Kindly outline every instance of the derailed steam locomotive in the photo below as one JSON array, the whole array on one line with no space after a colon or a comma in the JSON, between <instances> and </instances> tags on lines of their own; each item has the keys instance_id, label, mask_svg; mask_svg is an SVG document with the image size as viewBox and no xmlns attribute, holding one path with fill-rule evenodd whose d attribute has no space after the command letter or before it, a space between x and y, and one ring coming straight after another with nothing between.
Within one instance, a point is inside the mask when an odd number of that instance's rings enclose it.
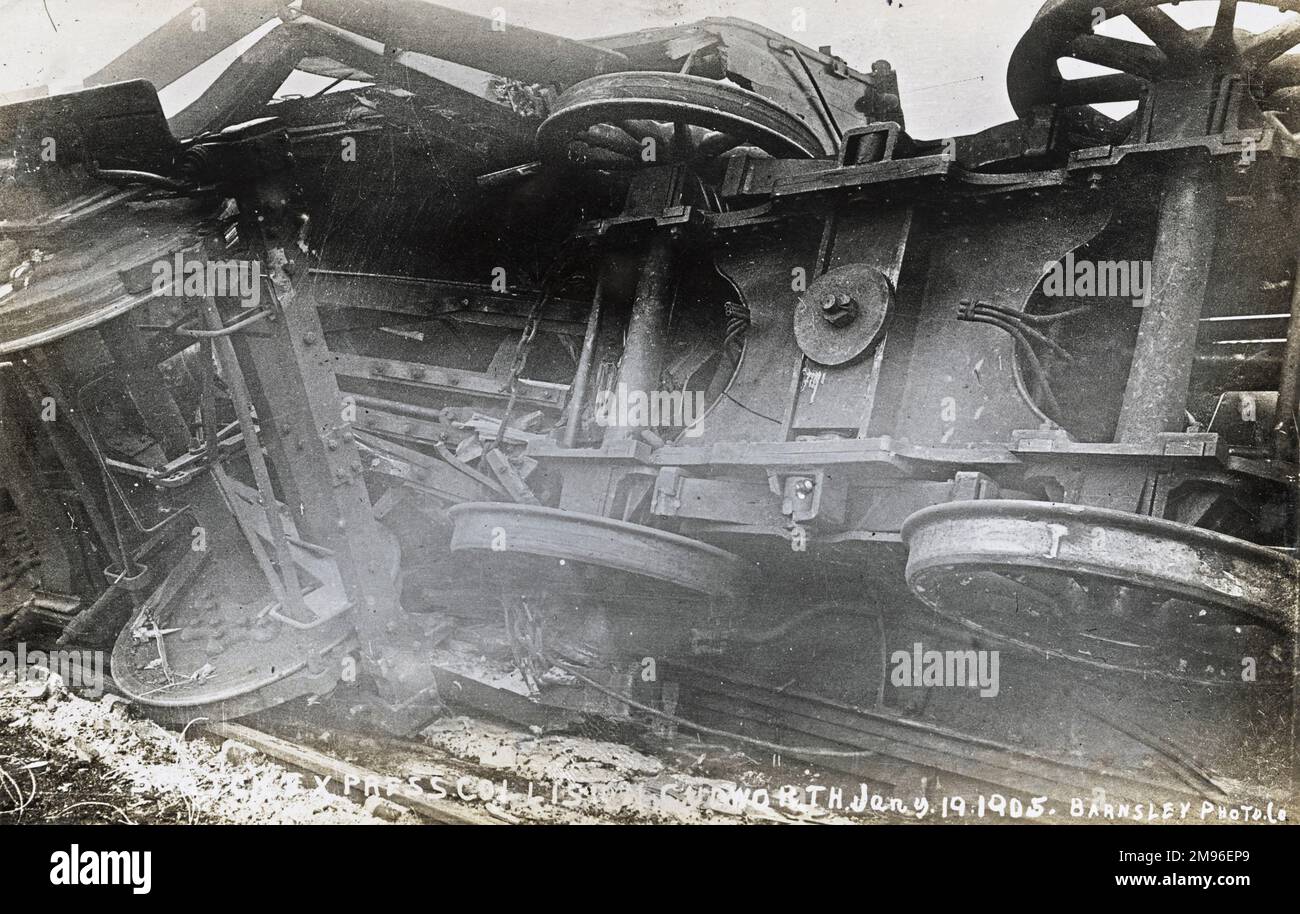
<instances>
[{"instance_id":1,"label":"derailed steam locomotive","mask_svg":"<svg viewBox=\"0 0 1300 914\"><path fill-rule=\"evenodd\" d=\"M1185 31L1158 2L1050 0L1014 53L1008 84L1019 119L973 135L925 142L907 134L894 70L881 60L867 73L748 22L722 19L580 43L410 0L302 0L300 5L208 3L209 31L194 34L185 13L74 93L0 107L6 159L0 246L9 280L0 303L0 453L10 508L10 638L42 631L66 644L112 644L112 677L137 702L170 716L238 715L345 688L386 726L408 728L451 704L536 722L586 714L703 721L765 741L865 750L854 764L901 785L932 774L1030 790L1107 770L1206 793L1230 779L1271 786L1292 759L1297 601L1296 424L1300 379L1296 230L1300 19L1257 34L1235 28L1236 0L1222 0L1214 26ZM999 686L945 691L891 672L891 656L915 650L999 653ZM166 120L155 89L256 27L265 31L196 101ZM1064 79L1068 58L1106 67L1103 75ZM1116 120L1096 106L1128 101L1135 110ZM1111 35L1121 22L1147 41Z\"/></svg>"}]
</instances>

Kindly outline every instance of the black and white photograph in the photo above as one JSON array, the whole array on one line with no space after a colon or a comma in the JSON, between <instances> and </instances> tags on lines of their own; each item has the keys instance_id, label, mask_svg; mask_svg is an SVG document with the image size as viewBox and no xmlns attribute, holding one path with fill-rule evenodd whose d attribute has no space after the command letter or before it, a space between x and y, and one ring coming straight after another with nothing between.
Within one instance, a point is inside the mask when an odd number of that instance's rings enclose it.
<instances>
[{"instance_id":1,"label":"black and white photograph","mask_svg":"<svg viewBox=\"0 0 1300 914\"><path fill-rule=\"evenodd\" d=\"M1300 0L3 0L0 60L0 826L0 847L39 848L28 883L163 897L164 853L206 839L278 856L282 826L379 826L380 831L294 830L309 847L384 845L393 825L864 826L871 845L1044 847L1082 832L1106 848L1053 859L1063 885L1232 890L1260 884L1261 852L1300 811Z\"/></svg>"}]
</instances>

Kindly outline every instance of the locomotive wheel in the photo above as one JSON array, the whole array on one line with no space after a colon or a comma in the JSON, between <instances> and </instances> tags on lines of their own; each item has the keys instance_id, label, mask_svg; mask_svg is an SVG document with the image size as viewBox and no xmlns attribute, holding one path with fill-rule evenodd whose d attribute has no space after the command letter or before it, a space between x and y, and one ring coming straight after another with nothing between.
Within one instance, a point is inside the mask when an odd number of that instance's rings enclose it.
<instances>
[{"instance_id":1,"label":"locomotive wheel","mask_svg":"<svg viewBox=\"0 0 1300 914\"><path fill-rule=\"evenodd\" d=\"M621 170L647 165L683 162L699 165L742 147L753 147L780 158L811 158L826 154L819 139L802 121L764 97L726 82L688 75L652 72L626 72L598 76L573 85L558 98L552 113L539 128L537 138L543 159L587 166L603 170ZM654 139L655 154L649 162L644 155L646 138Z\"/></svg>"},{"instance_id":2,"label":"locomotive wheel","mask_svg":"<svg viewBox=\"0 0 1300 914\"><path fill-rule=\"evenodd\" d=\"M682 536L623 521L543 507L497 503L469 503L455 506L448 512L455 525L451 547L454 552L478 552L518 583L555 592L584 593L596 590L607 592L611 598L629 599L692 598L734 599L742 594L752 567L742 559L721 549Z\"/></svg>"},{"instance_id":3,"label":"locomotive wheel","mask_svg":"<svg viewBox=\"0 0 1300 914\"><path fill-rule=\"evenodd\" d=\"M1013 54L1008 73L1008 89L1015 111L1022 116L1038 105L1082 106L1140 99L1148 83L1212 72L1249 74L1253 90L1267 109L1270 97L1284 89L1300 85L1300 54L1287 53L1300 45L1300 18L1291 18L1264 32L1254 34L1234 29L1237 0L1220 0L1214 28L1185 30L1162 7L1162 0L1051 0L1042 9ZM1125 16L1155 44L1151 45L1092 33L1099 8L1110 18ZM1115 73L1073 80L1063 79L1057 62L1064 57L1071 57L1119 71ZM1263 4L1282 11L1300 11L1300 0L1262 0Z\"/></svg>"},{"instance_id":4,"label":"locomotive wheel","mask_svg":"<svg viewBox=\"0 0 1300 914\"><path fill-rule=\"evenodd\" d=\"M1039 654L1112 671L1133 672L1200 684L1239 682L1244 658L1254 658L1259 679L1283 674L1277 644L1295 631L1299 564L1280 552L1211 531L1118 511L1042 502L989 500L947 504L918 511L904 524L903 537L910 549L906 577L914 593L945 617L975 631Z\"/></svg>"}]
</instances>

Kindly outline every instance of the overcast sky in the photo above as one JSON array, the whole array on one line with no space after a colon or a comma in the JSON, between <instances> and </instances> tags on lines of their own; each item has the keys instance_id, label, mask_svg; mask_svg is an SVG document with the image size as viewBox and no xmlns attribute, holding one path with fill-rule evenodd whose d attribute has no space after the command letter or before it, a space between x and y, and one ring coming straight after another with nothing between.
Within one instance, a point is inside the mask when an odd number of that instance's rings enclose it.
<instances>
[{"instance_id":1,"label":"overcast sky","mask_svg":"<svg viewBox=\"0 0 1300 914\"><path fill-rule=\"evenodd\" d=\"M483 14L501 6L510 22L576 38L596 37L648 27L681 24L712 16L734 16L757 22L813 47L828 44L854 67L866 71L873 60L885 58L898 70L910 133L928 139L972 132L1013 117L1005 91L1005 69L1011 52L1041 4L1039 0L552 0L443 0L445 5ZM115 57L147 32L190 4L190 0L0 0L0 20L4 25L4 49L0 53L0 93L43 84L64 92ZM1169 11L1187 26L1212 23L1215 4L1207 0L1187 0ZM1273 24L1277 17L1253 4L1243 4L1237 25L1254 30ZM792 31L795 7L806 11L806 32Z\"/></svg>"}]
</instances>

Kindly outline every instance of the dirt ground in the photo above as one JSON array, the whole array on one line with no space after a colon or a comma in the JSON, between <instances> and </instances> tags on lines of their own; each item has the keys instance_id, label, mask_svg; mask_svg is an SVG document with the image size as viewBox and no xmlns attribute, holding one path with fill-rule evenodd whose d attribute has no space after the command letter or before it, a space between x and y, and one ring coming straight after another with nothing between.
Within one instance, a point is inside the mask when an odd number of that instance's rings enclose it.
<instances>
[{"instance_id":1,"label":"dirt ground","mask_svg":"<svg viewBox=\"0 0 1300 914\"><path fill-rule=\"evenodd\" d=\"M71 755L55 751L49 743L25 729L10 728L0 738L0 779L5 789L0 796L0 820L8 824L48 823L53 824L81 824L136 823L175 824L189 821L187 809L181 803L152 791L138 791L115 771ZM0 713L0 719L7 721L7 714Z\"/></svg>"},{"instance_id":2,"label":"dirt ground","mask_svg":"<svg viewBox=\"0 0 1300 914\"><path fill-rule=\"evenodd\" d=\"M142 716L115 695L92 699L70 693L58 676L18 681L9 673L0 679L0 823L315 824L414 824L422 821L381 786L322 784L312 773L292 771L239 743L218 740L205 733L172 731ZM659 751L643 751L611 741L576 735L544 735L463 717L447 717L432 724L415 740L396 740L330 729L289 707L278 713L280 734L393 779L431 789L436 778L453 802L465 802L503 823L802 823L847 821L820 809L771 808L736 798L735 792L771 786L742 753L689 746L661 746Z\"/></svg>"},{"instance_id":3,"label":"dirt ground","mask_svg":"<svg viewBox=\"0 0 1300 914\"><path fill-rule=\"evenodd\" d=\"M124 703L109 696L94 702L69 693L57 676L43 682L16 682L11 675L0 682L0 819L9 823L83 823L380 824L355 801L303 785L293 773L258 756L249 757L202 739L188 739L134 714Z\"/></svg>"}]
</instances>

